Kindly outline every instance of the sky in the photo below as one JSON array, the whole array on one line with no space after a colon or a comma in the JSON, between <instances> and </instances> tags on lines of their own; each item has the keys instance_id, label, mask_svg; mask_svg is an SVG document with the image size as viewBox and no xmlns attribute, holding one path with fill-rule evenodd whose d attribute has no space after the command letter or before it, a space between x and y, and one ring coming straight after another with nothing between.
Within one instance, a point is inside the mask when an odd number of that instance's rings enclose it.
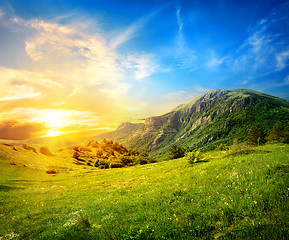
<instances>
[{"instance_id":1,"label":"sky","mask_svg":"<svg viewBox=\"0 0 289 240\"><path fill-rule=\"evenodd\" d=\"M0 0L0 139L14 139L18 140L47 137L81 135L89 136L113 130L121 123L127 121L134 122L152 115L161 115L209 90L222 89L249 88L289 100L289 1L267 0L234 1L230 0L165 0L140 0L136 1L120 0L25 0Z\"/></svg>"}]
</instances>

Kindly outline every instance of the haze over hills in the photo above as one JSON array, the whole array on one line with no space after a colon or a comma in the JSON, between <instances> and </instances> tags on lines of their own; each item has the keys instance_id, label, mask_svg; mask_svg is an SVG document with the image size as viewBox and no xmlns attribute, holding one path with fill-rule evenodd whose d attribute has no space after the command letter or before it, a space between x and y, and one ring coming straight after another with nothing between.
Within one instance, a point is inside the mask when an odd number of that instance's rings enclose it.
<instances>
[{"instance_id":1,"label":"haze over hills","mask_svg":"<svg viewBox=\"0 0 289 240\"><path fill-rule=\"evenodd\" d=\"M192 149L200 149L204 151L213 149L222 143L230 145L235 138L239 141L244 141L249 128L255 123L260 123L268 132L276 122L280 121L285 125L289 120L289 101L281 98L276 97L256 91L248 89L236 89L234 90L213 90L203 94L196 98L186 104L182 104L171 111L163 115L146 118L144 123L122 123L115 131L95 136L95 139L99 140L105 138L119 142L128 147L131 147L141 151L147 151L159 157L164 157L173 143L179 144Z\"/></svg>"}]
</instances>

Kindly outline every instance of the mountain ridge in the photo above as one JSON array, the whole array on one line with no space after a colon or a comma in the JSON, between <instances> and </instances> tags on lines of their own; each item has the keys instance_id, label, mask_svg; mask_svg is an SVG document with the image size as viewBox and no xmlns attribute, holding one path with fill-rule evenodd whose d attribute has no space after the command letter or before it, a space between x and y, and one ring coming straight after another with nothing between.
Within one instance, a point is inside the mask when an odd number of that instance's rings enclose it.
<instances>
[{"instance_id":1,"label":"mountain ridge","mask_svg":"<svg viewBox=\"0 0 289 240\"><path fill-rule=\"evenodd\" d=\"M223 90L215 89L201 95L185 104L181 104L171 111L159 116L152 116L145 119L144 123L122 123L115 131L95 136L96 139L107 138L111 140L118 141L126 146L149 152L163 157L173 143L181 144L188 148L205 150L211 150L215 148L220 144L231 144L234 138L242 142L245 138L248 130L252 124L259 122L268 132L276 122L280 121L285 125L289 120L289 101L250 89L243 89Z\"/></svg>"}]
</instances>

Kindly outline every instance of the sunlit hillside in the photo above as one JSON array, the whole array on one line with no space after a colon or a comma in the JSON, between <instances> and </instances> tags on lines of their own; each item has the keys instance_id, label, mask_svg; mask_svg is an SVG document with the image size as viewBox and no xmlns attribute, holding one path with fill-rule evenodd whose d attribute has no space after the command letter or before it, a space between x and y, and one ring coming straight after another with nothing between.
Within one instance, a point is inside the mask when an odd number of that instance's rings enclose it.
<instances>
[{"instance_id":1,"label":"sunlit hillside","mask_svg":"<svg viewBox=\"0 0 289 240\"><path fill-rule=\"evenodd\" d=\"M49 157L39 155L36 159L31 151L0 145L1 176L0 181L0 235L2 239L215 239L288 239L289 233L288 214L289 146L280 144L269 144L262 147L223 151L208 152L196 163L189 163L186 158L118 169L98 169L93 167L73 164L70 156L59 156ZM46 169L56 168L57 173L49 174Z\"/></svg>"}]
</instances>

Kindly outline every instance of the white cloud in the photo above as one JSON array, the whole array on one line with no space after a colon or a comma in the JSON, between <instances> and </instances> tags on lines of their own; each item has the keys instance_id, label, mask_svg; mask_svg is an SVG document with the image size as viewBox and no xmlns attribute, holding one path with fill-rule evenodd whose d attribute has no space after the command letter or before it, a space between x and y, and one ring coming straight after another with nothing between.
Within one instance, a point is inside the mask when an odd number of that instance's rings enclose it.
<instances>
[{"instance_id":1,"label":"white cloud","mask_svg":"<svg viewBox=\"0 0 289 240\"><path fill-rule=\"evenodd\" d=\"M140 81L145 78L151 76L155 71L157 67L155 62L154 61L154 56L151 54L145 54L141 55L130 55L125 58L123 58L121 62L121 66L125 69L132 71L134 79Z\"/></svg>"},{"instance_id":2,"label":"white cloud","mask_svg":"<svg viewBox=\"0 0 289 240\"><path fill-rule=\"evenodd\" d=\"M278 84L278 86L284 86L289 85L289 76L285 77L282 83Z\"/></svg>"},{"instance_id":3,"label":"white cloud","mask_svg":"<svg viewBox=\"0 0 289 240\"><path fill-rule=\"evenodd\" d=\"M113 35L112 39L110 40L109 47L113 48L117 48L117 47L135 37L138 31L154 17L159 11L160 10L156 10L145 16L140 18L125 29L121 29L121 31L117 31L117 35Z\"/></svg>"},{"instance_id":4,"label":"white cloud","mask_svg":"<svg viewBox=\"0 0 289 240\"><path fill-rule=\"evenodd\" d=\"M183 27L183 22L181 18L180 11L182 9L178 8L177 8L176 12L178 25L179 27L178 31L181 32Z\"/></svg>"},{"instance_id":5,"label":"white cloud","mask_svg":"<svg viewBox=\"0 0 289 240\"><path fill-rule=\"evenodd\" d=\"M190 92L181 90L182 91L174 92L170 93L166 95L165 96L166 99L175 101L180 102L186 102L194 98L194 97Z\"/></svg>"},{"instance_id":6,"label":"white cloud","mask_svg":"<svg viewBox=\"0 0 289 240\"><path fill-rule=\"evenodd\" d=\"M209 61L207 61L206 66L211 69L214 69L223 64L224 62L227 58L228 57L223 57L221 58L217 56L215 52L212 52Z\"/></svg>"},{"instance_id":7,"label":"white cloud","mask_svg":"<svg viewBox=\"0 0 289 240\"><path fill-rule=\"evenodd\" d=\"M276 55L276 60L277 62L276 67L278 71L279 71L285 68L288 64L287 61L288 63L289 57L289 50L281 52L277 54Z\"/></svg>"},{"instance_id":8,"label":"white cloud","mask_svg":"<svg viewBox=\"0 0 289 240\"><path fill-rule=\"evenodd\" d=\"M196 63L197 58L195 50L188 46L185 38L183 33L184 25L184 24L181 17L181 9L177 7L176 13L178 26L178 30L175 41L176 45L176 49L174 49L174 56L176 60L176 66L181 69L190 71L194 71L199 68Z\"/></svg>"},{"instance_id":9,"label":"white cloud","mask_svg":"<svg viewBox=\"0 0 289 240\"><path fill-rule=\"evenodd\" d=\"M15 100L20 99L31 98L35 98L41 95L41 93L40 92L36 92L33 88L23 85L19 85L17 86L12 86L12 87L8 89L8 95L3 95L5 96L0 97L0 101Z\"/></svg>"}]
</instances>

